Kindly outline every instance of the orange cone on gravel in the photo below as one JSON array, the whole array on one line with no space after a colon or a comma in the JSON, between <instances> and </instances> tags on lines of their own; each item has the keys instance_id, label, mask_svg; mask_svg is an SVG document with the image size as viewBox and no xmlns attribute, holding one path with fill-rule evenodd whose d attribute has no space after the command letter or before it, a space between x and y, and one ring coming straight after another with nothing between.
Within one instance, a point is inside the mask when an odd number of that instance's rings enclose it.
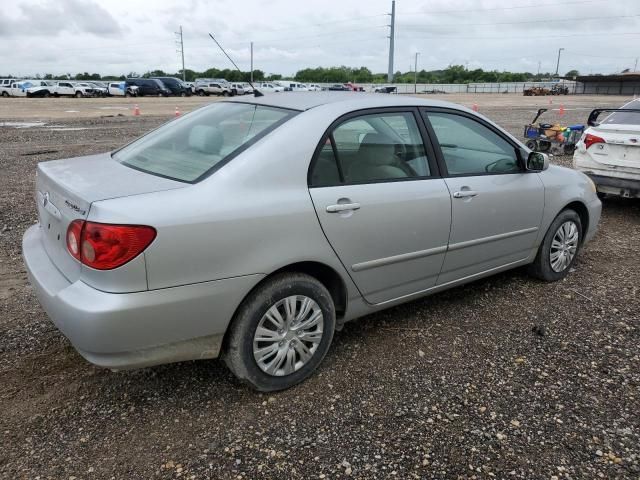
<instances>
[{"instance_id":1,"label":"orange cone on gravel","mask_svg":"<svg viewBox=\"0 0 640 480\"><path fill-rule=\"evenodd\" d=\"M565 109L563 104L561 104L559 110L559 115L562 116L565 114Z\"/></svg>"},{"instance_id":2,"label":"orange cone on gravel","mask_svg":"<svg viewBox=\"0 0 640 480\"><path fill-rule=\"evenodd\" d=\"M476 112L478 112L478 105L474 103L472 106L472 110Z\"/></svg>"},{"instance_id":3,"label":"orange cone on gravel","mask_svg":"<svg viewBox=\"0 0 640 480\"><path fill-rule=\"evenodd\" d=\"M133 112L134 117L135 116L139 116L140 114L140 109L138 104L135 104Z\"/></svg>"},{"instance_id":4,"label":"orange cone on gravel","mask_svg":"<svg viewBox=\"0 0 640 480\"><path fill-rule=\"evenodd\" d=\"M178 106L176 106L175 111L175 117L179 117L181 114L179 110Z\"/></svg>"}]
</instances>

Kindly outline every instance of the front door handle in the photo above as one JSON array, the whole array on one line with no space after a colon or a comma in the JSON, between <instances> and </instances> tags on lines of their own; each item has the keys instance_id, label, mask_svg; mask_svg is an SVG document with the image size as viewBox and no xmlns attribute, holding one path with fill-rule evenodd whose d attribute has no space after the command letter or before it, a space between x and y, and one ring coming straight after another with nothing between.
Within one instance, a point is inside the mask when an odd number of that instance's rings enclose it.
<instances>
[{"instance_id":1,"label":"front door handle","mask_svg":"<svg viewBox=\"0 0 640 480\"><path fill-rule=\"evenodd\" d=\"M461 191L457 191L453 193L453 197L456 198L461 198L474 197L478 195L478 191L467 190L463 190Z\"/></svg>"},{"instance_id":2,"label":"front door handle","mask_svg":"<svg viewBox=\"0 0 640 480\"><path fill-rule=\"evenodd\" d=\"M326 211L329 213L337 213L345 211L358 210L362 206L358 203L345 203L343 204L339 204L331 205L326 207Z\"/></svg>"}]
</instances>

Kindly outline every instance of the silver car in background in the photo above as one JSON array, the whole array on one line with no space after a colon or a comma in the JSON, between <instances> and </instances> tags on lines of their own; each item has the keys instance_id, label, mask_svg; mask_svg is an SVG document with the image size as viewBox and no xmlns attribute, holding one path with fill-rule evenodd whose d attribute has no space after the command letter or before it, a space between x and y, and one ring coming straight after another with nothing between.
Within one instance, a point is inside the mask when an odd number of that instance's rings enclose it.
<instances>
[{"instance_id":1,"label":"silver car in background","mask_svg":"<svg viewBox=\"0 0 640 480\"><path fill-rule=\"evenodd\" d=\"M186 360L222 357L235 375L260 391L285 389L308 377L324 358L334 334L346 321L495 273L527 264L535 277L551 282L566 276L581 246L595 235L601 208L593 183L582 173L549 164L545 154L529 152L520 142L481 115L454 104L405 97L323 92L269 95L221 101L174 120L115 152L38 164L36 190L39 222L24 234L23 253L30 280L45 311L89 362L116 370Z\"/></svg>"}]
</instances>

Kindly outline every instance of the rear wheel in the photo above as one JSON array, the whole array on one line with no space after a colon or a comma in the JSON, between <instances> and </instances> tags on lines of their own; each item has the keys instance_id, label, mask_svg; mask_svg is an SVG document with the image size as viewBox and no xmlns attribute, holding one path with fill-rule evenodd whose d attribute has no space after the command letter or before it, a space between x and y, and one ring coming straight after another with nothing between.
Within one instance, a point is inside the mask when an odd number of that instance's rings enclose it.
<instances>
[{"instance_id":1,"label":"rear wheel","mask_svg":"<svg viewBox=\"0 0 640 480\"><path fill-rule=\"evenodd\" d=\"M259 287L244 300L235 316L226 340L223 357L230 370L240 379L259 391L274 391L289 388L310 376L323 359L331 343L335 327L335 308L330 294L321 282L310 276L303 274L288 273L275 276Z\"/></svg>"},{"instance_id":2,"label":"rear wheel","mask_svg":"<svg viewBox=\"0 0 640 480\"><path fill-rule=\"evenodd\" d=\"M566 276L574 262L582 242L582 227L579 215L574 210L568 209L561 212L552 223L545 236L534 261L529 268L529 273L539 279L549 282L560 280Z\"/></svg>"},{"instance_id":3,"label":"rear wheel","mask_svg":"<svg viewBox=\"0 0 640 480\"><path fill-rule=\"evenodd\" d=\"M229 92L227 91L223 91L222 95L226 97L229 96Z\"/></svg>"},{"instance_id":4,"label":"rear wheel","mask_svg":"<svg viewBox=\"0 0 640 480\"><path fill-rule=\"evenodd\" d=\"M82 92L78 91L77 93L76 91L75 97L77 98L81 98L83 96Z\"/></svg>"},{"instance_id":5,"label":"rear wheel","mask_svg":"<svg viewBox=\"0 0 640 480\"><path fill-rule=\"evenodd\" d=\"M4 91L3 90L2 95L3 97L7 97L9 96L8 92Z\"/></svg>"}]
</instances>

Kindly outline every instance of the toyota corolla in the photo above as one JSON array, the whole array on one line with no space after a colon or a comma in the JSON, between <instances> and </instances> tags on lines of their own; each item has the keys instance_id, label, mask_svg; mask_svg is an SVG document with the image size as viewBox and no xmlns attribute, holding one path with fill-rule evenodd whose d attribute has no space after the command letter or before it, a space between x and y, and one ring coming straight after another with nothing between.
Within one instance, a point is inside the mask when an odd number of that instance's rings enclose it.
<instances>
[{"instance_id":1,"label":"toyota corolla","mask_svg":"<svg viewBox=\"0 0 640 480\"><path fill-rule=\"evenodd\" d=\"M304 380L319 366L336 332L348 320L512 268L528 265L531 275L548 282L566 277L582 245L594 236L602 208L591 179L578 171L551 165L544 154L529 151L518 140L478 113L454 104L397 96L321 92L270 95L218 102L174 120L115 152L38 164L36 196L39 222L24 233L23 257L38 299L54 323L89 362L117 370L185 360L222 357L236 376L262 392L286 388Z\"/></svg>"}]
</instances>

